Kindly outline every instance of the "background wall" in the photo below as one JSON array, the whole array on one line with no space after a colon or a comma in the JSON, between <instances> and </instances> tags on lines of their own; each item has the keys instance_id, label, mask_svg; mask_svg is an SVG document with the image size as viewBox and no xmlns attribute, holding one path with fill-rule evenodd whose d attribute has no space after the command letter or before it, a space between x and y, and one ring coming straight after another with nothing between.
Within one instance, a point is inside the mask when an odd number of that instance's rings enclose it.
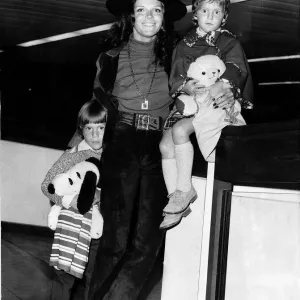
<instances>
[{"instance_id":1,"label":"background wall","mask_svg":"<svg viewBox=\"0 0 300 300\"><path fill-rule=\"evenodd\" d=\"M50 207L50 203L48 199L41 191L41 183L49 169L62 153L63 151L6 141L0 140L0 187L1 209L1 220L3 221L43 226L47 226L47 217Z\"/></svg>"}]
</instances>

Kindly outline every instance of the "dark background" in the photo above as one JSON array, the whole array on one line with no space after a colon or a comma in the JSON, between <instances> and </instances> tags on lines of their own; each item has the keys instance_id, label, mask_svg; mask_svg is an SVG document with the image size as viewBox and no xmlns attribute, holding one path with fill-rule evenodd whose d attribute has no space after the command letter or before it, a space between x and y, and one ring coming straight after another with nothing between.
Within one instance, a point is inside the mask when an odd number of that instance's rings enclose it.
<instances>
[{"instance_id":1,"label":"dark background","mask_svg":"<svg viewBox=\"0 0 300 300\"><path fill-rule=\"evenodd\" d=\"M106 33L105 31L36 46L25 48L17 45L23 42L113 22L115 18L106 11L104 0L89 0L65 1L45 0L41 1L1 0L0 7L0 51L0 57L1 121L1 139L65 150L65 148L75 129L77 113L82 104L91 98L93 82L96 70L95 62L101 50L101 42ZM249 0L232 4L228 21L227 28L235 33L242 43L249 61L254 81L254 110L244 112L244 117L249 124L288 120L300 117L300 84L270 85L260 85L267 82L300 81L300 59L254 62L252 59L300 54L299 0L282 1L268 1ZM190 27L191 12L185 18L174 25L176 29L182 36ZM183 1L186 5L190 5L192 1Z\"/></svg>"}]
</instances>

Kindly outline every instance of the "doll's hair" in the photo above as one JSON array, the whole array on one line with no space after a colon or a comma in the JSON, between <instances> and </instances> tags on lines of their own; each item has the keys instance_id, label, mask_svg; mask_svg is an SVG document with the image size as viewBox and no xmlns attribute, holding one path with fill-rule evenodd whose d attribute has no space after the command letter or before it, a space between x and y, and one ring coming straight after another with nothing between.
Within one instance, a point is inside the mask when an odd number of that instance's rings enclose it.
<instances>
[{"instance_id":1,"label":"doll's hair","mask_svg":"<svg viewBox=\"0 0 300 300\"><path fill-rule=\"evenodd\" d=\"M84 104L81 108L78 114L77 121L77 128L80 134L82 134L83 129L86 124L93 123L91 124L106 123L107 121L107 110L98 100L94 99L92 99Z\"/></svg>"},{"instance_id":2,"label":"doll's hair","mask_svg":"<svg viewBox=\"0 0 300 300\"><path fill-rule=\"evenodd\" d=\"M222 21L221 26L224 26L226 22L229 12L230 0L193 0L192 3L192 10L193 14L192 23L196 26L198 25L197 18L196 20L195 15L198 9L201 7L202 3L206 2L211 3L215 3L219 4L222 8L224 12L224 17Z\"/></svg>"}]
</instances>

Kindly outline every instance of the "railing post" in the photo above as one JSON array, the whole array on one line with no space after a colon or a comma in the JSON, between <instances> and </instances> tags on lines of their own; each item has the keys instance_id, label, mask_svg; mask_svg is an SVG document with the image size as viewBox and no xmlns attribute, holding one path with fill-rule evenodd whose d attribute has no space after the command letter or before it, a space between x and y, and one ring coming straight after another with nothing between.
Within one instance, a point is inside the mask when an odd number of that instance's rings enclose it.
<instances>
[{"instance_id":1,"label":"railing post","mask_svg":"<svg viewBox=\"0 0 300 300\"><path fill-rule=\"evenodd\" d=\"M205 193L204 204L203 224L202 231L201 252L200 265L198 287L198 291L197 300L206 300L207 284L208 267L209 249L210 237L211 223L212 207L213 195L214 181L215 163L210 163L209 161L207 171L207 177Z\"/></svg>"}]
</instances>

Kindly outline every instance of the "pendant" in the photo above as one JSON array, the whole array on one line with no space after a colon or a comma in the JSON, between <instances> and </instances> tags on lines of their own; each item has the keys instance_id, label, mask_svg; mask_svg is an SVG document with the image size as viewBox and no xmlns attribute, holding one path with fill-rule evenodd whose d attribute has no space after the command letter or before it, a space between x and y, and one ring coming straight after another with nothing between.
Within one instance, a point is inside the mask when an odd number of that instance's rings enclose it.
<instances>
[{"instance_id":1,"label":"pendant","mask_svg":"<svg viewBox=\"0 0 300 300\"><path fill-rule=\"evenodd\" d=\"M141 107L142 110L147 110L148 108L148 101L146 98L144 102L142 102Z\"/></svg>"}]
</instances>

